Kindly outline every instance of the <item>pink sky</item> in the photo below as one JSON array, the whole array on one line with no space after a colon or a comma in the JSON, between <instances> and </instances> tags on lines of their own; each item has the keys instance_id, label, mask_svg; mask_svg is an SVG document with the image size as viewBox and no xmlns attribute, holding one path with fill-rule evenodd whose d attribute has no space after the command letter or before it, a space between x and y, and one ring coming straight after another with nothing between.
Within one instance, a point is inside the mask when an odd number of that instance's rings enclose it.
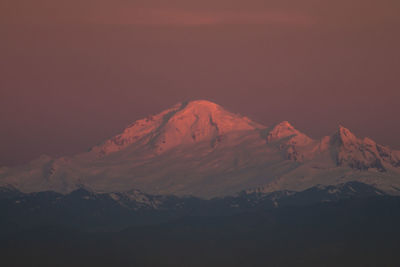
<instances>
[{"instance_id":1,"label":"pink sky","mask_svg":"<svg viewBox=\"0 0 400 267\"><path fill-rule=\"evenodd\" d=\"M159 111L183 100L201 98L212 100L235 112L241 113L267 125L287 119L304 132L315 138L331 134L340 122L360 136L368 136L379 142L400 149L400 77L399 1L389 0L378 1L360 0L319 1L315 0L297 1L292 0L272 1L207 0L194 2L179 0L166 1L156 0L138 1L74 0L70 1L42 0L8 0L0 2L0 125L0 165L21 163L43 154L58 155L70 155L82 151L118 132L134 120Z\"/></svg>"}]
</instances>

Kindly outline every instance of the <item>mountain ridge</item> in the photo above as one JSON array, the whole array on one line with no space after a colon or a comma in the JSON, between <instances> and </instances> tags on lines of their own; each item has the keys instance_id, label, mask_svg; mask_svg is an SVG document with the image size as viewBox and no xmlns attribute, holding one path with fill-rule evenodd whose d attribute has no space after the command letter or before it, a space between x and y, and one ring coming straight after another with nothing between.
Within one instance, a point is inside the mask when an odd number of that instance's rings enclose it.
<instances>
[{"instance_id":1,"label":"mountain ridge","mask_svg":"<svg viewBox=\"0 0 400 267\"><path fill-rule=\"evenodd\" d=\"M319 184L336 184L354 180L373 185L388 192L397 193L400 186L400 152L378 144L369 138L359 139L348 129L340 125L332 135L316 140L297 130L286 120L269 128L246 117L227 111L215 103L204 100L197 100L178 104L157 114L134 122L119 134L94 147L88 152L69 157L55 159L47 157L42 157L18 168L3 168L0 173L0 185L11 185L25 192L52 190L64 193L70 192L83 185L100 192L122 191L137 189L150 194L165 194L188 195L207 197L230 195L243 190L262 187L267 191L290 190L303 190Z\"/></svg>"},{"instance_id":2,"label":"mountain ridge","mask_svg":"<svg viewBox=\"0 0 400 267\"><path fill-rule=\"evenodd\" d=\"M0 199L2 203L2 209L14 214L12 218L22 224L29 224L35 220L41 223L55 221L62 225L69 220L68 216L72 213L77 217L85 217L93 219L100 215L104 217L113 210L129 220L131 215L147 217L150 212L156 212L162 216L162 212L174 214L179 217L183 215L196 216L217 216L245 212L270 210L285 207L295 207L315 205L322 203L356 199L366 199L374 197L389 197L386 193L369 185L353 181L342 184L326 186L318 185L300 192L288 191L279 191L265 194L261 191L243 191L231 196L213 198L208 200L189 196L157 195L150 195L138 190L133 190L125 192L98 193L82 187L65 195L51 191L32 193L26 194L14 188L0 188ZM108 223L100 220L99 224ZM152 220L159 220L155 216ZM79 223L77 220L74 224ZM119 220L118 216L115 220Z\"/></svg>"}]
</instances>

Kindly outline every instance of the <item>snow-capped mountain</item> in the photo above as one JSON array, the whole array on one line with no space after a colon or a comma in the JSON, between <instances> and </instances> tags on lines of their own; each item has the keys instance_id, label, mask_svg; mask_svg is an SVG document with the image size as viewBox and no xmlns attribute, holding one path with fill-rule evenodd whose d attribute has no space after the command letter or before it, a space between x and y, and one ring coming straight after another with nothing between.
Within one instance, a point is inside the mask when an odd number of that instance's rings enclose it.
<instances>
[{"instance_id":1,"label":"snow-capped mountain","mask_svg":"<svg viewBox=\"0 0 400 267\"><path fill-rule=\"evenodd\" d=\"M256 189L265 192L288 190L301 191L319 184L324 185L334 185L351 181L358 181L375 186L380 189L393 194L399 193L400 183L400 152L378 144L367 138L359 139L347 129L341 126L330 136L315 140L297 130L288 122L283 122L271 127L266 127L247 118L227 111L217 104L207 101L199 100L179 104L160 113L135 122L129 126L120 134L94 147L90 151L75 156L55 159L45 156L17 168L0 168L0 185L11 185L24 192L30 192L50 190L67 193L83 186L97 192L125 192L137 190L151 194L191 195L206 198L231 195L243 190Z\"/></svg>"},{"instance_id":2,"label":"snow-capped mountain","mask_svg":"<svg viewBox=\"0 0 400 267\"><path fill-rule=\"evenodd\" d=\"M154 116L150 116L144 119L135 122L124 130L122 134L116 136L100 145L93 148L93 151L104 155L121 150L134 143L143 143L147 145L153 153L159 154L170 149L180 145L188 145L204 141L212 141L212 146L216 145L220 138L226 134L231 132L238 131L254 130L263 126L252 121L247 118L228 112L218 105L212 102L200 101L187 102L181 103Z\"/></svg>"},{"instance_id":3,"label":"snow-capped mountain","mask_svg":"<svg viewBox=\"0 0 400 267\"><path fill-rule=\"evenodd\" d=\"M347 129L341 126L340 126L338 131L332 136L331 141L336 147L336 156L337 164L342 166L346 165L355 169L366 170L373 168L383 172L387 171L387 168L394 167L400 167L400 156L399 151L393 151L388 148L381 145L377 144L372 140L368 138L361 140L356 137Z\"/></svg>"}]
</instances>

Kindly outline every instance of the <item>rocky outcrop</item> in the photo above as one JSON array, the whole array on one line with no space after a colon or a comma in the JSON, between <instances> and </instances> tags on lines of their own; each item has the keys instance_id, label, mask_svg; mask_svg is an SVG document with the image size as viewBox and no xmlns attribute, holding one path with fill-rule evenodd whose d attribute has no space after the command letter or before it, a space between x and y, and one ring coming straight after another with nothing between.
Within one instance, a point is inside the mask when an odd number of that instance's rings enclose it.
<instances>
[{"instance_id":1,"label":"rocky outcrop","mask_svg":"<svg viewBox=\"0 0 400 267\"><path fill-rule=\"evenodd\" d=\"M367 170L373 168L383 172L387 171L387 166L400 167L400 161L395 151L393 151L388 148L378 144L369 138L359 139L347 129L342 126L340 126L338 130L331 138L331 144L333 148L336 162L338 166L348 166L354 169L363 170Z\"/></svg>"},{"instance_id":2,"label":"rocky outcrop","mask_svg":"<svg viewBox=\"0 0 400 267\"><path fill-rule=\"evenodd\" d=\"M274 143L278 144L280 150L284 152L285 159L300 162L304 161L308 155L303 149L315 141L304 134L297 130L287 121L283 121L275 126L268 134L266 140L269 145Z\"/></svg>"}]
</instances>

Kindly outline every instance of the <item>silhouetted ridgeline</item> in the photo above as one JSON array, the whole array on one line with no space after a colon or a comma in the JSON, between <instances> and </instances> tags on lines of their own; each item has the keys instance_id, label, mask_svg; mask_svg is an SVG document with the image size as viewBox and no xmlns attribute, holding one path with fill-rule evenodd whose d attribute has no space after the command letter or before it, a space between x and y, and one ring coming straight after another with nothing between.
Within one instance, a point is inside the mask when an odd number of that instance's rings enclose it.
<instances>
[{"instance_id":1,"label":"silhouetted ridgeline","mask_svg":"<svg viewBox=\"0 0 400 267\"><path fill-rule=\"evenodd\" d=\"M153 196L153 202L130 204L107 194L98 194L81 189L65 196L56 193L46 192L27 195L11 189L1 191L0 210L2 214L0 251L2 266L399 266L400 257L398 253L400 233L400 198L383 194L372 187L358 183L349 183L335 187L315 187L303 192L279 192L267 195L256 193L244 193L229 198L206 200L191 198L166 197L161 201L159 196Z\"/></svg>"}]
</instances>

